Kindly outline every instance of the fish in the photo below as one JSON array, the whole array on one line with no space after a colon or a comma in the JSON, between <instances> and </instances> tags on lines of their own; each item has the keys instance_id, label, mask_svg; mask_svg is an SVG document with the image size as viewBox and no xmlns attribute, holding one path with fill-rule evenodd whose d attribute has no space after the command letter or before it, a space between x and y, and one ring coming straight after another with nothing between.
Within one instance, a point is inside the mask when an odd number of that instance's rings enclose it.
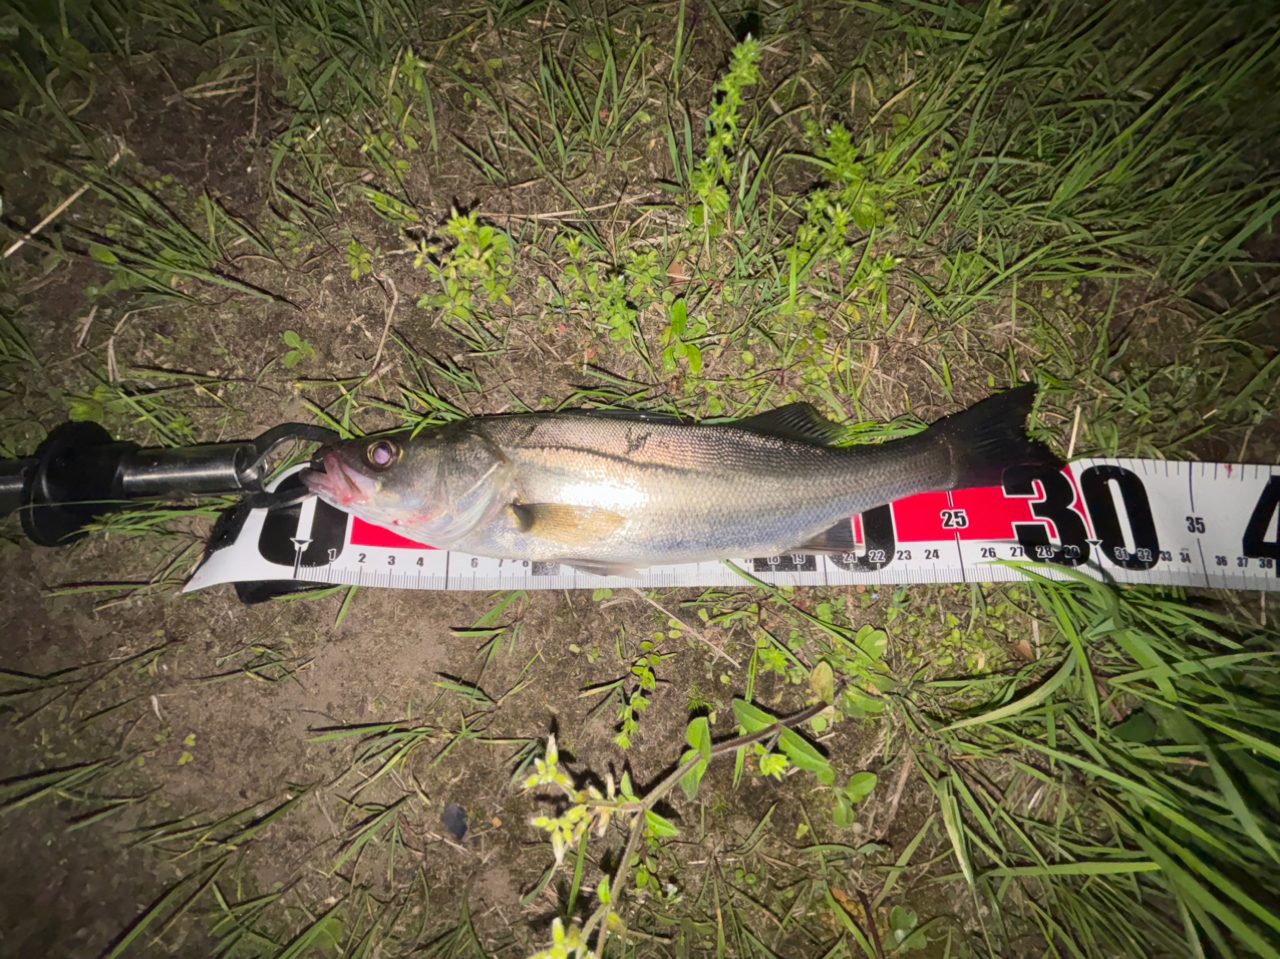
<instances>
[{"instance_id":1,"label":"fish","mask_svg":"<svg viewBox=\"0 0 1280 959\"><path fill-rule=\"evenodd\" d=\"M644 567L782 554L846 552L854 548L851 516L912 495L999 484L1010 466L1059 469L1063 461L1025 431L1037 387L1027 384L993 395L910 436L877 444L839 445L849 431L803 401L730 422L706 423L646 412L582 410L477 416L430 428L334 442L320 448L300 477L306 488L326 503L416 542L477 556L558 563L599 575L632 575Z\"/></svg>"}]
</instances>

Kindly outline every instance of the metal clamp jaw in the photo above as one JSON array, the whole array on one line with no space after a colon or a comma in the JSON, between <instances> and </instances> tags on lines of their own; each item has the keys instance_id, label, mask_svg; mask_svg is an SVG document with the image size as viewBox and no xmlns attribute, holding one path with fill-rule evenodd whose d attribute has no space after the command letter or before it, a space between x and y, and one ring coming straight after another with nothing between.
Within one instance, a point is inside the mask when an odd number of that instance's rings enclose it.
<instances>
[{"instance_id":1,"label":"metal clamp jaw","mask_svg":"<svg viewBox=\"0 0 1280 959\"><path fill-rule=\"evenodd\" d=\"M262 492L266 459L282 444L293 441L325 442L338 437L335 430L307 424L289 423L278 425L251 441L172 448L142 448L132 443L115 441L103 427L89 422L67 422L53 431L32 457L0 462L0 517L19 510L25 536L42 546L61 546L83 536L87 525L98 516L120 509L129 501L191 495Z\"/></svg>"}]
</instances>

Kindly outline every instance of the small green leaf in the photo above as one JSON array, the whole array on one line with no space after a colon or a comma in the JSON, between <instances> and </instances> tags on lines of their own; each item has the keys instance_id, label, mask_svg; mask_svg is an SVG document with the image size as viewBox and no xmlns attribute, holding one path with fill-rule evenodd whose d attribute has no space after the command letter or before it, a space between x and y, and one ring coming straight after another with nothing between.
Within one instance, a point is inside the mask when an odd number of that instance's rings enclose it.
<instances>
[{"instance_id":1,"label":"small green leaf","mask_svg":"<svg viewBox=\"0 0 1280 959\"><path fill-rule=\"evenodd\" d=\"M702 780L709 766L705 760L700 760L680 779L680 785L688 800L693 801L696 797ZM681 758L681 766L699 758L699 753L694 750L688 750Z\"/></svg>"},{"instance_id":2,"label":"small green leaf","mask_svg":"<svg viewBox=\"0 0 1280 959\"><path fill-rule=\"evenodd\" d=\"M673 305L671 313L671 327L673 334L677 337L682 337L686 331L687 321L687 307L685 299L680 299Z\"/></svg>"},{"instance_id":3,"label":"small green leaf","mask_svg":"<svg viewBox=\"0 0 1280 959\"><path fill-rule=\"evenodd\" d=\"M885 703L881 700L873 698L852 687L846 687L844 694L844 711L854 718L859 718L864 714L877 715L885 710Z\"/></svg>"},{"instance_id":4,"label":"small green leaf","mask_svg":"<svg viewBox=\"0 0 1280 959\"><path fill-rule=\"evenodd\" d=\"M779 739L779 746L794 765L809 772L813 772L824 786L834 784L835 774L828 760L811 744L798 733L790 729L783 729Z\"/></svg>"},{"instance_id":5,"label":"small green leaf","mask_svg":"<svg viewBox=\"0 0 1280 959\"><path fill-rule=\"evenodd\" d=\"M301 344L301 339L298 333L293 330L286 330L282 337L286 345L292 348L298 348Z\"/></svg>"},{"instance_id":6,"label":"small green leaf","mask_svg":"<svg viewBox=\"0 0 1280 959\"><path fill-rule=\"evenodd\" d=\"M322 918L308 934L312 941L314 948L321 951L338 950L342 942L344 930L344 924L337 916L329 915Z\"/></svg>"},{"instance_id":7,"label":"small green leaf","mask_svg":"<svg viewBox=\"0 0 1280 959\"><path fill-rule=\"evenodd\" d=\"M814 694L817 699L828 704L832 704L834 699L834 673L830 664L825 661L820 661L810 674L810 684Z\"/></svg>"},{"instance_id":8,"label":"small green leaf","mask_svg":"<svg viewBox=\"0 0 1280 959\"><path fill-rule=\"evenodd\" d=\"M868 772L860 772L851 777L843 792L851 803L863 802L873 791L878 783L878 775Z\"/></svg>"},{"instance_id":9,"label":"small green leaf","mask_svg":"<svg viewBox=\"0 0 1280 959\"><path fill-rule=\"evenodd\" d=\"M888 638L886 633L882 630L866 625L860 629L855 639L856 644L871 658L877 660L882 659L887 645Z\"/></svg>"},{"instance_id":10,"label":"small green leaf","mask_svg":"<svg viewBox=\"0 0 1280 959\"><path fill-rule=\"evenodd\" d=\"M760 774L764 776L772 776L780 781L790 765L786 756L780 753L765 752L760 745L756 744L758 751L758 762Z\"/></svg>"},{"instance_id":11,"label":"small green leaf","mask_svg":"<svg viewBox=\"0 0 1280 959\"><path fill-rule=\"evenodd\" d=\"M601 904L607 905L611 903L611 896L609 884L609 879L606 875L601 880L597 888L597 897Z\"/></svg>"},{"instance_id":12,"label":"small green leaf","mask_svg":"<svg viewBox=\"0 0 1280 959\"><path fill-rule=\"evenodd\" d=\"M645 815L647 828L652 835L659 838L671 838L679 835L679 830L672 822L651 810L646 810Z\"/></svg>"},{"instance_id":13,"label":"small green leaf","mask_svg":"<svg viewBox=\"0 0 1280 959\"><path fill-rule=\"evenodd\" d=\"M700 753L705 762L709 762L711 758L711 738L708 719L704 716L699 716L692 720L686 728L686 740L689 745Z\"/></svg>"},{"instance_id":14,"label":"small green leaf","mask_svg":"<svg viewBox=\"0 0 1280 959\"><path fill-rule=\"evenodd\" d=\"M697 347L691 344L686 344L686 359L689 365L691 372L697 375L701 374L703 367L703 359L701 350Z\"/></svg>"},{"instance_id":15,"label":"small green leaf","mask_svg":"<svg viewBox=\"0 0 1280 959\"><path fill-rule=\"evenodd\" d=\"M896 931L909 931L915 928L918 922L918 918L915 912L899 905L893 908L890 915L890 926Z\"/></svg>"},{"instance_id":16,"label":"small green leaf","mask_svg":"<svg viewBox=\"0 0 1280 959\"><path fill-rule=\"evenodd\" d=\"M635 795L628 771L624 772L620 780L618 790L620 795L629 802L637 801L638 797Z\"/></svg>"},{"instance_id":17,"label":"small green leaf","mask_svg":"<svg viewBox=\"0 0 1280 959\"><path fill-rule=\"evenodd\" d=\"M776 725L776 718L770 715L752 704L740 699L734 699L733 704L734 713L739 725L749 734L759 732Z\"/></svg>"}]
</instances>

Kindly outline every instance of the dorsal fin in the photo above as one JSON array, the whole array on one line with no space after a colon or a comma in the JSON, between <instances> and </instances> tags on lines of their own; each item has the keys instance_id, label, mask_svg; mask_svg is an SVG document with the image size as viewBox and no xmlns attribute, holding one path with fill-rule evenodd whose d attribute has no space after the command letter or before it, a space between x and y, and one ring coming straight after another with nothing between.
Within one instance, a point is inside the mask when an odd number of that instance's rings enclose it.
<instances>
[{"instance_id":1,"label":"dorsal fin","mask_svg":"<svg viewBox=\"0 0 1280 959\"><path fill-rule=\"evenodd\" d=\"M756 433L815 445L828 446L838 442L846 433L843 426L825 418L812 404L805 402L795 402L748 418L737 420L726 425Z\"/></svg>"}]
</instances>

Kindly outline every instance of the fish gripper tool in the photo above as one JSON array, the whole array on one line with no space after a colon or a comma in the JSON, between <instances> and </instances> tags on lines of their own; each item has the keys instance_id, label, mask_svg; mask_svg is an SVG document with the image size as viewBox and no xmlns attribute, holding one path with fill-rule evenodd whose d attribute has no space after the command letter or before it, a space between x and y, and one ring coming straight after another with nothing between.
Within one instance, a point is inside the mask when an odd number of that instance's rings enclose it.
<instances>
[{"instance_id":1,"label":"fish gripper tool","mask_svg":"<svg viewBox=\"0 0 1280 959\"><path fill-rule=\"evenodd\" d=\"M253 440L169 448L157 447L144 448L132 442L116 441L104 427L92 422L67 422L54 429L31 457L0 461L0 518L19 511L24 534L38 546L62 546L83 536L94 518L121 509L131 501L168 499L176 497L242 493L256 506L274 505L264 487L269 456L284 444L295 441L324 443L338 437L337 431L315 425L285 422L268 430Z\"/></svg>"}]
</instances>

